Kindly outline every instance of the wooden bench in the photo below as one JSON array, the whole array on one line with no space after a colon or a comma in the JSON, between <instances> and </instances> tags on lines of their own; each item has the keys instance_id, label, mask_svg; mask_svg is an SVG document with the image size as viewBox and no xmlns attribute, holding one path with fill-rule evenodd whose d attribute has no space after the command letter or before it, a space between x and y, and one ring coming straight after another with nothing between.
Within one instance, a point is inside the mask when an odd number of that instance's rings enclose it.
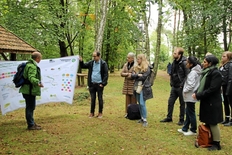
<instances>
[{"instance_id":1,"label":"wooden bench","mask_svg":"<svg viewBox=\"0 0 232 155\"><path fill-rule=\"evenodd\" d=\"M84 79L86 78L87 80L87 74L79 73L77 73L77 81L78 79L77 83L78 81L78 86L84 86L85 84L84 80L85 81Z\"/></svg>"}]
</instances>

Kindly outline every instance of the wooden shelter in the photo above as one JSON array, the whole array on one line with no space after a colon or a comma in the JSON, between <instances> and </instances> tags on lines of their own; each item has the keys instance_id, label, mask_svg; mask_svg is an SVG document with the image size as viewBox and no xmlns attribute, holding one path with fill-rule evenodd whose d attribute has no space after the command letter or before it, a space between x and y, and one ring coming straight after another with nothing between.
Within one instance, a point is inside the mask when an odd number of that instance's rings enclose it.
<instances>
[{"instance_id":1,"label":"wooden shelter","mask_svg":"<svg viewBox=\"0 0 232 155\"><path fill-rule=\"evenodd\" d=\"M34 47L29 44L22 39L6 29L2 26L0 24L0 53L5 60L15 61L16 59L16 54L31 54L33 52L37 51ZM9 55L11 56L6 56Z\"/></svg>"}]
</instances>

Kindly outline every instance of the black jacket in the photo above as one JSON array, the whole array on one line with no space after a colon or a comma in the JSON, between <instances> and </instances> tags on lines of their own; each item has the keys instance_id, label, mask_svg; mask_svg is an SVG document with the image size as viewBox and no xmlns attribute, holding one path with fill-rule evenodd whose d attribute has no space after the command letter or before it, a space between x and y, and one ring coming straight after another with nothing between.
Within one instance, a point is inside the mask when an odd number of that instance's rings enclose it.
<instances>
[{"instance_id":1,"label":"black jacket","mask_svg":"<svg viewBox=\"0 0 232 155\"><path fill-rule=\"evenodd\" d=\"M221 87L222 79L221 74L217 68L215 66L215 68L209 71L207 77L206 75L206 80L205 85L203 91L196 94L196 97L199 101L200 99L200 113L199 117L200 121L205 123L208 124L215 125L223 121L223 113L222 104L221 91Z\"/></svg>"},{"instance_id":2,"label":"black jacket","mask_svg":"<svg viewBox=\"0 0 232 155\"><path fill-rule=\"evenodd\" d=\"M219 68L220 71L222 75L222 86L226 86L227 89L226 90L225 94L227 95L231 95L232 91L232 83L231 85L232 81L232 62L230 61L228 62Z\"/></svg>"},{"instance_id":3,"label":"black jacket","mask_svg":"<svg viewBox=\"0 0 232 155\"><path fill-rule=\"evenodd\" d=\"M100 69L102 81L102 85L105 86L107 85L108 81L108 68L107 64L104 60L100 59L101 67ZM90 61L86 63L85 63L82 61L80 61L80 67L83 68L88 69L88 86L91 86L92 85L91 81L93 80L91 79L92 73L94 60L92 60Z\"/></svg>"},{"instance_id":4,"label":"black jacket","mask_svg":"<svg viewBox=\"0 0 232 155\"><path fill-rule=\"evenodd\" d=\"M174 62L173 60L170 76L170 84L173 88L173 86L176 87L181 87L183 88L185 80L186 77L189 72L189 69L186 68L186 59L183 55L181 59L177 64L175 59ZM175 78L176 77L178 77L178 80L180 82L176 82L177 80ZM175 66L178 69L176 70L175 71ZM177 65L179 66L176 66ZM175 76L176 75L178 76Z\"/></svg>"}]
</instances>

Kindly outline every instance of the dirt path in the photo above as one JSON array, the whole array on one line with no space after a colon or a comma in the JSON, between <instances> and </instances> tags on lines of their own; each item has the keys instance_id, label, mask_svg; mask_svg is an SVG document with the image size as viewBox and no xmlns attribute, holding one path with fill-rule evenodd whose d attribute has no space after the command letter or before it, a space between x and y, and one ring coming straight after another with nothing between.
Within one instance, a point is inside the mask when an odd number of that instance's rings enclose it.
<instances>
[{"instance_id":1,"label":"dirt path","mask_svg":"<svg viewBox=\"0 0 232 155\"><path fill-rule=\"evenodd\" d=\"M169 80L170 78L166 71L159 70L157 73L157 76L159 76L165 79Z\"/></svg>"}]
</instances>

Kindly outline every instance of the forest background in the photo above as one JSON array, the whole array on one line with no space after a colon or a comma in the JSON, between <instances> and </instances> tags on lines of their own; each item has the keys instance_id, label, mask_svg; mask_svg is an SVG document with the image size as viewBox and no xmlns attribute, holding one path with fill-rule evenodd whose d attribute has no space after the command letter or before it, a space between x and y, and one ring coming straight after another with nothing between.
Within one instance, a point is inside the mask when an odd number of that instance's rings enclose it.
<instances>
[{"instance_id":1,"label":"forest background","mask_svg":"<svg viewBox=\"0 0 232 155\"><path fill-rule=\"evenodd\" d=\"M111 74L116 69L120 69L125 62L125 59L128 52L132 51L137 54L142 53L146 54L150 63L155 63L155 73L159 69L165 69L167 64L172 60L170 54L176 46L182 47L186 50L185 55L188 56L192 55L197 56L201 61L207 52L211 52L220 58L222 52L230 50L231 42L232 4L230 0L212 0L208 1L204 0L195 1L187 0L131 0L124 1L120 0L59 0L55 1L51 0L2 0L0 3L0 24L30 44L42 53L44 58L54 58L72 55L81 55L85 61L92 59L90 54L97 49L102 53L102 58L108 63ZM28 55L17 55L17 60L24 60L28 58ZM151 22L151 16L157 16L157 25ZM150 14L154 12L151 6L155 6L157 14ZM148 27L150 27L155 28L149 33ZM9 59L9 54L5 56Z\"/></svg>"},{"instance_id":2,"label":"forest background","mask_svg":"<svg viewBox=\"0 0 232 155\"><path fill-rule=\"evenodd\" d=\"M109 84L106 88L104 96L106 104L103 119L88 119L89 105L88 90L84 87L77 87L73 105L69 105L62 103L46 104L37 107L35 117L39 124L43 125L43 130L38 132L27 132L25 128L25 121L23 108L1 117L0 133L0 154L127 154L210 154L206 149L195 149L194 144L195 137L186 137L176 132L178 127L175 122L168 124L161 124L158 122L166 116L167 100L170 90L168 77L160 76L160 69L166 69L166 65L172 59L170 55L175 46L182 46L186 51L184 55L188 56L192 55L196 56L201 60L208 51L220 58L222 51L231 50L231 39L232 7L231 0L201 0L195 1L187 0L71 0L0 0L0 24L33 46L41 52L44 59L62 57L73 55L81 55L85 61L92 59L92 52L97 49L102 53L102 58L107 61L110 71ZM126 54L131 51L146 54L149 61L155 63L155 70L158 76L153 87L155 98L148 101L147 105L149 114L149 128L144 128L135 122L124 119L124 98L121 93L123 81L119 74L120 69L126 60ZM210 153L211 154L227 154L231 151L230 142L231 138L230 129L220 126L222 133L222 150ZM151 5L157 6L158 18L157 25L151 25L155 29L149 34ZM24 60L31 56L17 54L17 60ZM178 110L174 111L174 119L178 118ZM172 29L167 28L171 22ZM5 57L11 59L7 52ZM0 59L4 59L1 54Z\"/></svg>"}]
</instances>

